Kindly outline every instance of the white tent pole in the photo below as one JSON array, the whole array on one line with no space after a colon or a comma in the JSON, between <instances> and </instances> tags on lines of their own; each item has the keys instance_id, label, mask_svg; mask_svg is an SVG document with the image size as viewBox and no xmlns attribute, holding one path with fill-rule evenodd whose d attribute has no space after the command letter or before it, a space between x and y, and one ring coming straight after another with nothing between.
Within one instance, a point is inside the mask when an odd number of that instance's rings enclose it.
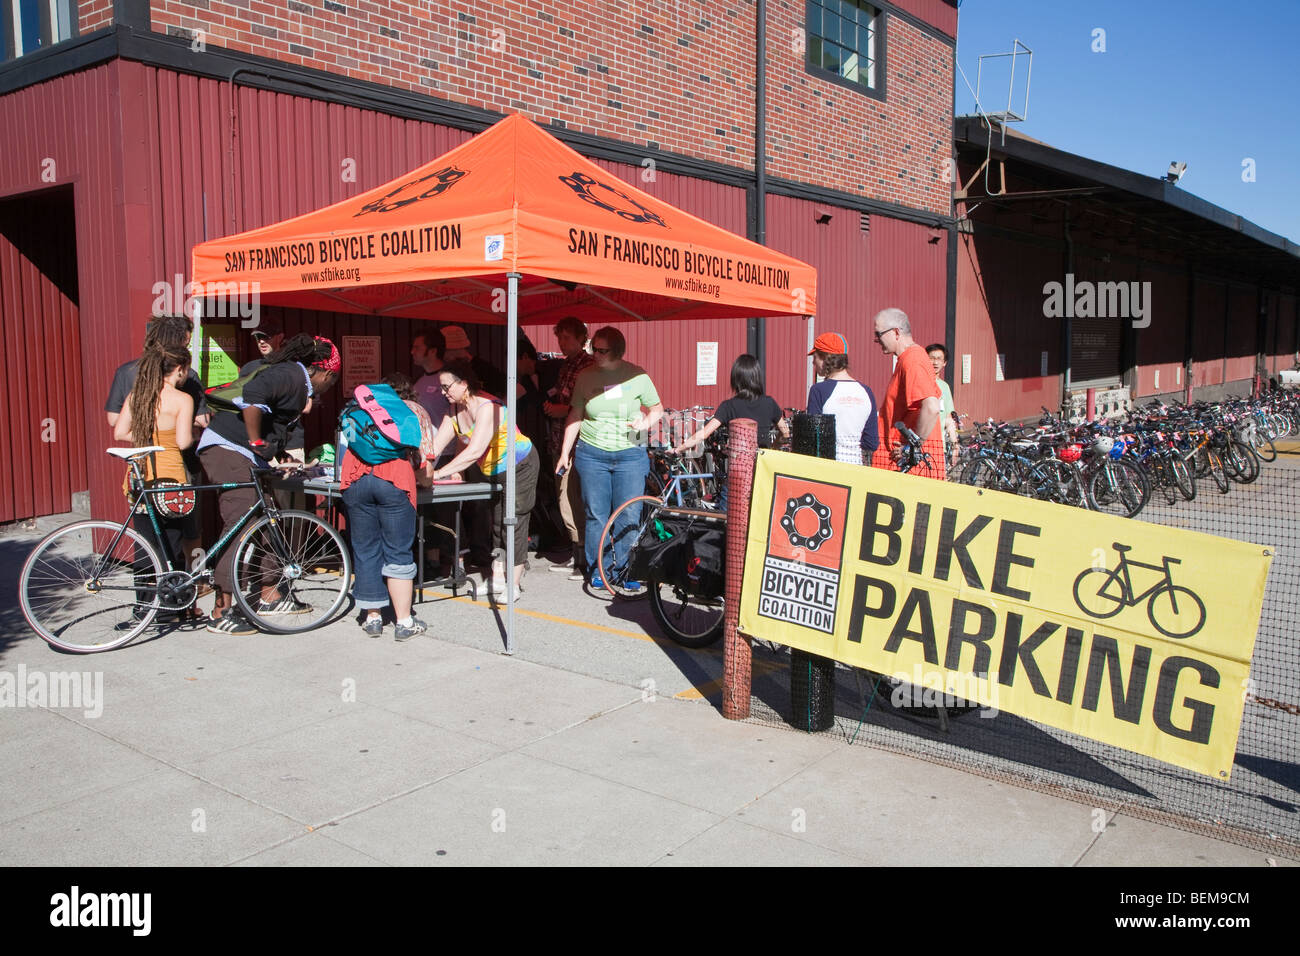
<instances>
[{"instance_id":1,"label":"white tent pole","mask_svg":"<svg viewBox=\"0 0 1300 956\"><path fill-rule=\"evenodd\" d=\"M518 286L520 274L508 273L507 321L506 403L507 411L507 464L504 515L506 550L505 574L507 591L506 636L505 654L514 655L514 618L515 586L513 571L515 565L514 533L517 522L515 511L516 493L517 366L518 332Z\"/></svg>"},{"instance_id":2,"label":"white tent pole","mask_svg":"<svg viewBox=\"0 0 1300 956\"><path fill-rule=\"evenodd\" d=\"M807 352L812 353L816 333L815 329L816 319L814 314L805 317L806 323ZM805 362L807 383L806 381L805 396L816 382L816 373L809 357Z\"/></svg>"}]
</instances>

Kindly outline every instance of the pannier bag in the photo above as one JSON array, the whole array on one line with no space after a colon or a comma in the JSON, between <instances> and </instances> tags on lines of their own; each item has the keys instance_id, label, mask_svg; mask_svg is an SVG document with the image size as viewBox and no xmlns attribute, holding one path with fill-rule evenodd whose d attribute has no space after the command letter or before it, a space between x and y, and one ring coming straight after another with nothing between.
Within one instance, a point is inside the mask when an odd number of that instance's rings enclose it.
<instances>
[{"instance_id":1,"label":"pannier bag","mask_svg":"<svg viewBox=\"0 0 1300 956\"><path fill-rule=\"evenodd\" d=\"M723 594L725 578L725 530L715 522L704 519L663 515L648 523L632 554L628 573L629 579L658 581L682 588L685 592L703 597L718 597Z\"/></svg>"}]
</instances>

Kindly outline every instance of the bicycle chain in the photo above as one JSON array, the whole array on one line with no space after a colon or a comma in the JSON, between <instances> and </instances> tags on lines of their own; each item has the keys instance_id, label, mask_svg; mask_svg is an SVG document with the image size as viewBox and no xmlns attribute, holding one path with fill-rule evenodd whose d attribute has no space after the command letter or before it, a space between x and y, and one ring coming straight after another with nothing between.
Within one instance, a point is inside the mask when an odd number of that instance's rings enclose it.
<instances>
[{"instance_id":1,"label":"bicycle chain","mask_svg":"<svg viewBox=\"0 0 1300 956\"><path fill-rule=\"evenodd\" d=\"M1300 704L1283 702L1276 699L1258 696L1248 693L1245 700L1259 703L1265 707L1281 710L1286 713L1296 716L1300 716Z\"/></svg>"}]
</instances>

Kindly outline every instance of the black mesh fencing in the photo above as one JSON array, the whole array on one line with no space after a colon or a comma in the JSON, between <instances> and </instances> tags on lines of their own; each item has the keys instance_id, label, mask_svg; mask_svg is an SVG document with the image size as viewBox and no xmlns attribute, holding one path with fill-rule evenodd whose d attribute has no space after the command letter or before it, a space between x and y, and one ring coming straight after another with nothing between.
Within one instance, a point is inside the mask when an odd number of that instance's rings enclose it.
<instances>
[{"instance_id":1,"label":"black mesh fencing","mask_svg":"<svg viewBox=\"0 0 1300 956\"><path fill-rule=\"evenodd\" d=\"M850 742L888 749L1019 784L1096 807L1124 812L1287 856L1300 855L1300 441L1279 441L1276 461L1261 464L1259 478L1248 484L1232 480L1225 494L1208 474L1196 481L1194 499L1156 487L1143 511L1132 519L1259 544L1273 553L1255 645L1232 775L1225 782L1010 714L974 706L959 700L839 664L834 665L833 726L826 731ZM751 721L806 729L809 715L792 707L792 683L798 682L788 649L758 641L754 643ZM1214 562L1212 550L1196 559Z\"/></svg>"}]
</instances>

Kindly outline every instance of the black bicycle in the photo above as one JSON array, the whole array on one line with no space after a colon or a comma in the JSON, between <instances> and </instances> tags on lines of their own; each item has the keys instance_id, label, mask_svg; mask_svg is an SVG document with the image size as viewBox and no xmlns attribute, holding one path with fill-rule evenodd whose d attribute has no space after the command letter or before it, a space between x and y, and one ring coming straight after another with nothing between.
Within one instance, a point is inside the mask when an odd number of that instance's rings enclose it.
<instances>
[{"instance_id":1,"label":"black bicycle","mask_svg":"<svg viewBox=\"0 0 1300 956\"><path fill-rule=\"evenodd\" d=\"M145 484L139 461L163 448L108 448L108 453L127 462L131 470L129 512L121 523L98 520L81 521L59 528L41 540L23 565L19 582L20 605L27 622L49 644L61 650L82 653L105 651L127 644L148 628L160 613L183 613L195 604L200 583L212 581L216 559L234 542L234 600L250 622L263 631L284 634L301 633L323 625L336 616L348 599L351 582L351 555L338 531L314 514L280 509L269 486L271 472L250 467L251 482L211 485ZM259 497L237 523L187 572L130 525L138 508L150 517L156 541L163 541L159 498L181 493L254 487ZM269 598L277 613L257 612Z\"/></svg>"}]
</instances>

